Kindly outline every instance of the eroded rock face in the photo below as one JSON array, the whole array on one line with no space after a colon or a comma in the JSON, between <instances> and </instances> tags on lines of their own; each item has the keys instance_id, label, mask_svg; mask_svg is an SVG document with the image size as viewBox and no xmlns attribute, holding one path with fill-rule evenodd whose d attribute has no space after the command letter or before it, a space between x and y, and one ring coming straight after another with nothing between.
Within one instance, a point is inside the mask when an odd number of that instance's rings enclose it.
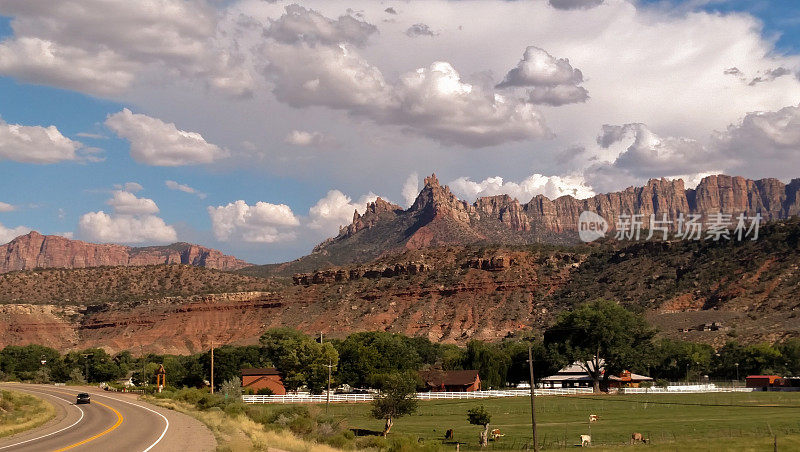
<instances>
[{"instance_id":1,"label":"eroded rock face","mask_svg":"<svg viewBox=\"0 0 800 452\"><path fill-rule=\"evenodd\" d=\"M0 273L37 268L80 268L102 266L134 266L178 263L222 270L235 270L251 265L234 257L225 255L219 251L187 243L177 243L173 245L135 248L116 244L94 244L58 236L44 235L34 231L16 238L7 244L0 246Z\"/></svg>"},{"instance_id":2,"label":"eroded rock face","mask_svg":"<svg viewBox=\"0 0 800 452\"><path fill-rule=\"evenodd\" d=\"M660 221L665 214L675 230L679 215L699 214L706 218L715 213L754 216L758 213L766 221L786 218L800 214L800 178L786 184L776 179L753 180L722 175L710 176L703 179L696 189L686 189L682 180L652 179L644 187L630 187L623 191L597 195L587 199L578 199L565 195L553 200L539 194L525 204L507 195L478 198L475 203L470 204L455 197L446 186L441 186L435 174L425 179L425 186L410 209L405 210L381 200L371 204L365 216L355 215L353 224L343 229L340 235L319 245L315 251L323 251L335 243L340 250L351 240L356 243L359 239L358 232L381 224L396 234L387 239L386 243L403 244L407 250L442 244L564 242L577 241L576 233L580 214L584 211L593 211L609 221L612 231L620 215L641 214L644 228L649 226L650 215Z\"/></svg>"}]
</instances>

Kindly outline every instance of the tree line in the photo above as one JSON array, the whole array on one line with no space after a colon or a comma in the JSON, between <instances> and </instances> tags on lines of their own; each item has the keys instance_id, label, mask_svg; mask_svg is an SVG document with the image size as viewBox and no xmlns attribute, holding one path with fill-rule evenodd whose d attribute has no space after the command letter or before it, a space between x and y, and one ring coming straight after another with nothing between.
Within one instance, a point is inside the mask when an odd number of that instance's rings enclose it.
<instances>
[{"instance_id":1,"label":"tree line","mask_svg":"<svg viewBox=\"0 0 800 452\"><path fill-rule=\"evenodd\" d=\"M800 339L789 339L782 342L745 345L732 341L717 349L709 345L669 339L655 339L655 332L642 317L613 302L599 301L584 305L562 315L538 338L532 333L495 342L472 340L462 346L436 343L425 338L385 332L358 332L341 339L323 340L289 328L269 329L262 335L258 345L242 346L225 345L215 349L214 358L215 385L241 378L240 369L250 367L276 367L282 374L285 387L290 391L305 388L314 393L321 393L327 385L328 365L333 365L333 385L346 384L354 388L380 388L393 376L400 374L413 378L419 370L436 369L448 370L477 369L484 389L505 387L528 381L528 347L533 349L535 375L539 378L555 373L558 369L574 361L590 362L602 359L607 370L605 376L627 370L670 381L687 380L695 381L706 375L713 379L741 379L750 374L800 375ZM110 382L131 376L135 384L155 384L155 371L163 364L166 370L168 385L174 387L203 387L209 378L211 363L210 351L191 355L148 354L136 357L128 350L112 355L100 348L93 348L61 354L57 350L39 345L11 346L0 350L0 379L40 382ZM604 375L596 375L595 383L599 386Z\"/></svg>"}]
</instances>

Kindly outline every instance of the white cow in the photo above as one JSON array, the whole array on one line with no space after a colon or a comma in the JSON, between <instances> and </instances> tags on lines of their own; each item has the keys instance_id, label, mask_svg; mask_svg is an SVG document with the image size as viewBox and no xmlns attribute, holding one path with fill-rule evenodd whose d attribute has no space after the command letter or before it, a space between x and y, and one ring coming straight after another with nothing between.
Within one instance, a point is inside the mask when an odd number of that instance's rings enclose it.
<instances>
[{"instance_id":1,"label":"white cow","mask_svg":"<svg viewBox=\"0 0 800 452\"><path fill-rule=\"evenodd\" d=\"M587 447L591 445L591 436L589 435L580 435L581 445L583 447Z\"/></svg>"},{"instance_id":2,"label":"white cow","mask_svg":"<svg viewBox=\"0 0 800 452\"><path fill-rule=\"evenodd\" d=\"M598 416L594 414L590 414L589 417L589 421L590 423L597 422L599 418Z\"/></svg>"}]
</instances>

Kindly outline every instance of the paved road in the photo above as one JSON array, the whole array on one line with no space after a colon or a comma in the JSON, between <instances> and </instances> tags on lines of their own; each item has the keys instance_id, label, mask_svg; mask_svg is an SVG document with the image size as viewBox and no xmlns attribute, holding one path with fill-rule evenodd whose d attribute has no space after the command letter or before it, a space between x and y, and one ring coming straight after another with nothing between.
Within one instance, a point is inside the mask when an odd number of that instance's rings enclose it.
<instances>
[{"instance_id":1,"label":"paved road","mask_svg":"<svg viewBox=\"0 0 800 452\"><path fill-rule=\"evenodd\" d=\"M97 389L35 385L9 385L2 386L9 389L32 393L52 403L56 408L56 417L42 427L0 440L0 452L35 451L163 451L184 450L199 451L214 450L216 445L212 433L196 420L187 416L138 401L135 396L107 392ZM89 392L92 396L92 403L75 405L77 392Z\"/></svg>"}]
</instances>

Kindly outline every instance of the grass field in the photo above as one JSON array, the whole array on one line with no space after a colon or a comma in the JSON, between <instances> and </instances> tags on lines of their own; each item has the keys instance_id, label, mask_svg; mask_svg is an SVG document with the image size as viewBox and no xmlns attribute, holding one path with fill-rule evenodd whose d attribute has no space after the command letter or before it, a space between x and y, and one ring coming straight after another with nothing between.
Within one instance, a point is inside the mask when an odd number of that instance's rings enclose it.
<instances>
[{"instance_id":1,"label":"grass field","mask_svg":"<svg viewBox=\"0 0 800 452\"><path fill-rule=\"evenodd\" d=\"M55 416L55 410L52 405L37 397L27 394L17 392L2 390L0 393L2 400L0 400L0 437L12 435L38 426L43 424Z\"/></svg>"},{"instance_id":2,"label":"grass field","mask_svg":"<svg viewBox=\"0 0 800 452\"><path fill-rule=\"evenodd\" d=\"M580 435L589 433L589 414L597 414L601 419L590 427L595 450L616 450L627 446L632 432L640 432L651 440L647 450L772 450L774 435L778 440L779 450L800 450L800 393L757 393L670 394L666 395L619 395L536 397L539 442L547 449L571 448L578 444ZM490 442L489 449L523 449L530 441L530 399L522 397L475 400L420 401L417 414L397 420L391 432L443 442L446 429L454 429L462 450L478 449L478 438L481 427L468 425L466 413L469 408L483 404L492 415L491 428L499 428L505 436L496 442ZM331 414L354 428L381 430L383 422L369 417L369 404L331 404Z\"/></svg>"}]
</instances>

